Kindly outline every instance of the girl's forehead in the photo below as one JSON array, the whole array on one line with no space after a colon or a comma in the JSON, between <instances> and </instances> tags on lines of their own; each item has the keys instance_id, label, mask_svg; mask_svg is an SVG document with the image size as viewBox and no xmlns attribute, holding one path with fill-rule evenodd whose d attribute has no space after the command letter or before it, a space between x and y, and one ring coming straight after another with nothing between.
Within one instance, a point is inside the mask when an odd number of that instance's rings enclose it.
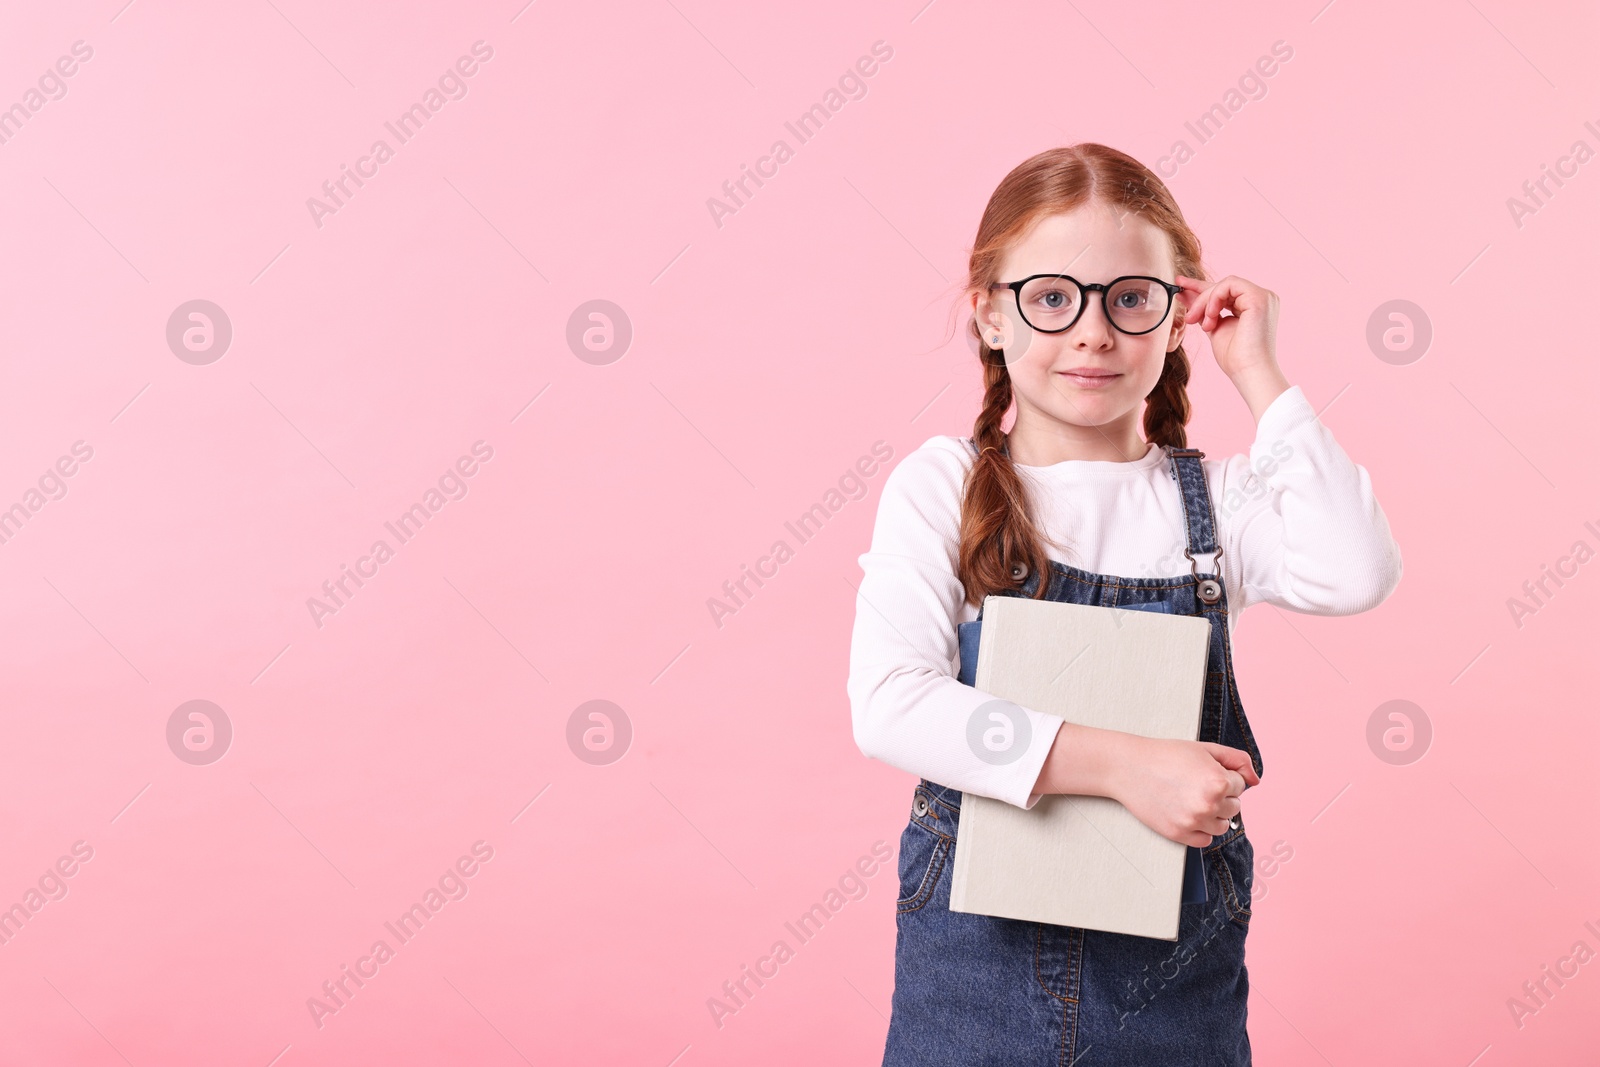
<instances>
[{"instance_id":1,"label":"girl's forehead","mask_svg":"<svg viewBox=\"0 0 1600 1067\"><path fill-rule=\"evenodd\" d=\"M1069 212L1041 216L1012 243L1002 263L1002 278L1013 279L1037 273L1067 272L1088 280L1105 280L1126 274L1150 274L1163 277L1173 269L1170 245L1165 233L1135 213L1093 201Z\"/></svg>"}]
</instances>

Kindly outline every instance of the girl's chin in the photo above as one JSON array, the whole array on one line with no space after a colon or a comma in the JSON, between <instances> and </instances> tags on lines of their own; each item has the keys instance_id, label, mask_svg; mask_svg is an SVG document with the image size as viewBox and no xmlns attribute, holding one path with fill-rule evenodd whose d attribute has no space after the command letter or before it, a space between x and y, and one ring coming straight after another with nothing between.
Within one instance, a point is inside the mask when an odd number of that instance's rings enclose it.
<instances>
[{"instance_id":1,"label":"girl's chin","mask_svg":"<svg viewBox=\"0 0 1600 1067\"><path fill-rule=\"evenodd\" d=\"M1054 405L1050 413L1062 423L1086 429L1107 427L1127 418L1137 419L1140 414L1139 408L1120 405L1075 402L1071 405Z\"/></svg>"}]
</instances>

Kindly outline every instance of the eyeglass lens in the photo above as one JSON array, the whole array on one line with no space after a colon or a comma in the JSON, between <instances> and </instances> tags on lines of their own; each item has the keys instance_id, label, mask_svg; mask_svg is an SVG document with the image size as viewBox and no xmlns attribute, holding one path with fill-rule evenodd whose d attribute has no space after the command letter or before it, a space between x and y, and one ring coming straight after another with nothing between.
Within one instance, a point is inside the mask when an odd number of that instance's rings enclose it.
<instances>
[{"instance_id":1,"label":"eyeglass lens","mask_svg":"<svg viewBox=\"0 0 1600 1067\"><path fill-rule=\"evenodd\" d=\"M1165 318L1170 300L1168 291L1156 282L1145 279L1123 279L1105 293L1105 309L1113 324L1123 331L1136 334L1150 331ZM1023 286L1019 299L1019 307L1025 320L1036 329L1048 331L1063 329L1078 316L1083 293L1071 280L1063 277L1044 277L1034 279Z\"/></svg>"}]
</instances>

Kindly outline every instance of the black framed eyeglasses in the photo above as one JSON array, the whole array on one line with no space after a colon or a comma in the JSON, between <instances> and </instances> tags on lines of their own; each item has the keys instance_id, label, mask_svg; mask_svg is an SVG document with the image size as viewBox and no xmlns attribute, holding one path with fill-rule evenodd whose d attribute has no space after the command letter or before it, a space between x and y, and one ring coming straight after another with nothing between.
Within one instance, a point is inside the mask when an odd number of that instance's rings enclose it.
<instances>
[{"instance_id":1,"label":"black framed eyeglasses","mask_svg":"<svg viewBox=\"0 0 1600 1067\"><path fill-rule=\"evenodd\" d=\"M1013 291L1021 317L1032 328L1043 333L1062 333L1076 323L1087 305L1089 292L1099 292L1107 318L1117 330L1130 335L1140 335L1153 331L1164 322L1182 286L1149 276L1122 276L1109 283L1084 283L1066 274L1038 274L1013 282L992 284L990 290L1007 289Z\"/></svg>"}]
</instances>

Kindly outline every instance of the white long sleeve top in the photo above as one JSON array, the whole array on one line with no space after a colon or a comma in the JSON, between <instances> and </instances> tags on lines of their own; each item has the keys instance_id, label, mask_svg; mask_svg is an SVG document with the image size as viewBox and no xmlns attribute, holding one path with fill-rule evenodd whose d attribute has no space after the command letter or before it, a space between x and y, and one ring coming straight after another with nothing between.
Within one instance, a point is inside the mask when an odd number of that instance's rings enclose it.
<instances>
[{"instance_id":1,"label":"white long sleeve top","mask_svg":"<svg viewBox=\"0 0 1600 1067\"><path fill-rule=\"evenodd\" d=\"M864 573L858 589L847 685L856 742L865 755L941 784L1030 809L1039 798L1032 791L1063 719L1025 707L1032 737L1022 757L1002 766L983 761L967 746L967 719L993 695L959 682L957 624L977 618L978 605L968 604L956 573L962 481L974 458L963 437L934 435L894 467L884 483L869 551L857 557ZM1231 634L1241 611L1263 600L1299 613L1351 615L1375 607L1395 589L1401 574L1401 557L1365 468L1353 463L1319 419L1300 388L1293 385L1263 411L1249 453L1202 460L1214 510ZM1072 460L1036 467L1019 464L1051 559L1094 572L1144 578L1190 575L1181 491L1162 448L1151 444L1144 457L1129 462ZM1202 570L1212 569L1212 556L1195 554Z\"/></svg>"}]
</instances>

